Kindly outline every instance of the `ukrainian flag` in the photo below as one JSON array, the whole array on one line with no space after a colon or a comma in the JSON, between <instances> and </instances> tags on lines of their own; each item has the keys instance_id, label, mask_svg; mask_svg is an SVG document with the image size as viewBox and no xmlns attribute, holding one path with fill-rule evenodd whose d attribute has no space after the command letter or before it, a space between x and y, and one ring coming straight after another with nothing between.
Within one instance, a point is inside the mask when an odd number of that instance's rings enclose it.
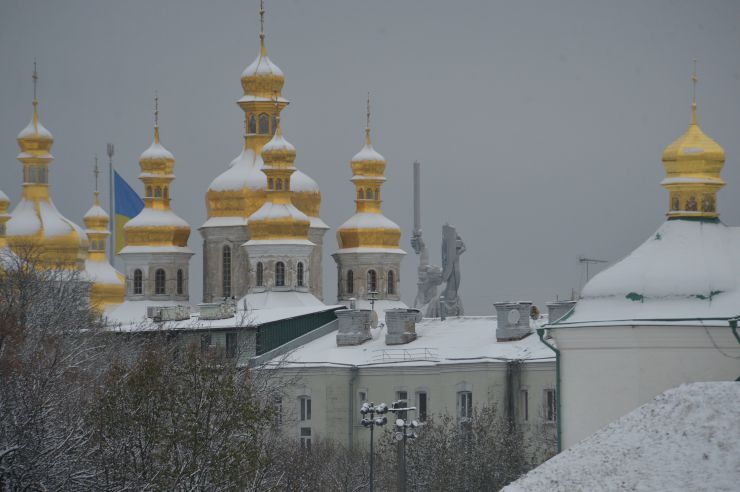
<instances>
[{"instance_id":1,"label":"ukrainian flag","mask_svg":"<svg viewBox=\"0 0 740 492\"><path fill-rule=\"evenodd\" d=\"M115 251L117 255L125 245L125 240L124 225L132 218L139 214L144 207L144 202L123 178L114 170L115 221L115 238L116 240Z\"/></svg>"}]
</instances>

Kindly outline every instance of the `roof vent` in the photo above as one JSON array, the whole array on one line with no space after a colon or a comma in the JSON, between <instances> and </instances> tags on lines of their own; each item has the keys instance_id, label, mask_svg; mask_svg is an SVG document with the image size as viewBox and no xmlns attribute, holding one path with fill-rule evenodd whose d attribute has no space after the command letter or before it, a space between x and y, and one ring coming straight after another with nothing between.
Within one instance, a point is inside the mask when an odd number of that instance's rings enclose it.
<instances>
[{"instance_id":1,"label":"roof vent","mask_svg":"<svg viewBox=\"0 0 740 492\"><path fill-rule=\"evenodd\" d=\"M385 310L385 320L387 331L385 339L386 345L396 345L409 343L417 338L415 327L416 322L421 321L422 316L420 310L416 309L411 309L397 308Z\"/></svg>"},{"instance_id":2,"label":"roof vent","mask_svg":"<svg viewBox=\"0 0 740 492\"><path fill-rule=\"evenodd\" d=\"M365 341L371 339L370 325L371 321L371 311L366 309L360 310L346 309L334 311L338 319L338 331L336 337L337 346L343 346L360 345Z\"/></svg>"},{"instance_id":3,"label":"roof vent","mask_svg":"<svg viewBox=\"0 0 740 492\"><path fill-rule=\"evenodd\" d=\"M526 301L518 302L504 302L494 303L497 314L497 322L496 335L497 341L506 341L519 340L529 335L532 331L530 325L530 318L532 302Z\"/></svg>"}]
</instances>

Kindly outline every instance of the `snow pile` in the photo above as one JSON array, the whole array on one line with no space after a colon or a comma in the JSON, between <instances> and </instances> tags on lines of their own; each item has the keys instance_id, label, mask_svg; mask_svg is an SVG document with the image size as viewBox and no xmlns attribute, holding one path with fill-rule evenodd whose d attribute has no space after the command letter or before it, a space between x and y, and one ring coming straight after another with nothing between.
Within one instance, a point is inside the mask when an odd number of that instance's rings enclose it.
<instances>
[{"instance_id":1,"label":"snow pile","mask_svg":"<svg viewBox=\"0 0 740 492\"><path fill-rule=\"evenodd\" d=\"M35 125L33 118L32 118L31 122L18 134L17 139L24 139L36 137L41 137L47 139L53 139L52 135L38 120Z\"/></svg>"},{"instance_id":2,"label":"snow pile","mask_svg":"<svg viewBox=\"0 0 740 492\"><path fill-rule=\"evenodd\" d=\"M737 411L740 406L740 382L712 382L687 384L667 391L574 446L551 459L502 490L506 492L535 491L601 491L630 490L653 491L701 490L722 491L738 490L740 482L740 424Z\"/></svg>"},{"instance_id":3,"label":"snow pile","mask_svg":"<svg viewBox=\"0 0 740 492\"><path fill-rule=\"evenodd\" d=\"M259 169L263 166L261 156L255 156L254 152L250 149L244 148L240 154L232 161L227 170L215 178L209 186L209 190L216 191L238 190L246 188L255 190L267 188L267 180L265 174Z\"/></svg>"},{"instance_id":4,"label":"snow pile","mask_svg":"<svg viewBox=\"0 0 740 492\"><path fill-rule=\"evenodd\" d=\"M7 222L6 233L9 236L27 236L35 234L41 229L41 222L36 212L35 203L31 200L22 199L11 213L11 219Z\"/></svg>"},{"instance_id":5,"label":"snow pile","mask_svg":"<svg viewBox=\"0 0 740 492\"><path fill-rule=\"evenodd\" d=\"M351 162L366 162L370 161L375 162L385 162L384 157L375 150L371 144L367 144L352 158Z\"/></svg>"},{"instance_id":6,"label":"snow pile","mask_svg":"<svg viewBox=\"0 0 740 492\"><path fill-rule=\"evenodd\" d=\"M306 174L300 170L296 170L290 177L290 183L291 191L296 192L308 192L317 193L320 191L317 182L311 178Z\"/></svg>"},{"instance_id":7,"label":"snow pile","mask_svg":"<svg viewBox=\"0 0 740 492\"><path fill-rule=\"evenodd\" d=\"M117 285L123 285L122 276L106 261L102 262L88 259L85 262L85 269L84 273L90 281L98 284Z\"/></svg>"},{"instance_id":8,"label":"snow pile","mask_svg":"<svg viewBox=\"0 0 740 492\"><path fill-rule=\"evenodd\" d=\"M712 318L718 319L734 317L740 313L740 247L740 228L718 223L683 220L671 220L665 222L652 236L622 261L595 276L586 286L571 315L555 326L563 325L642 321L651 322L670 320ZM718 324L726 325L726 321L722 320Z\"/></svg>"},{"instance_id":9,"label":"snow pile","mask_svg":"<svg viewBox=\"0 0 740 492\"><path fill-rule=\"evenodd\" d=\"M165 148L158 142L153 142L148 149L145 150L140 156L140 160L174 160L173 154Z\"/></svg>"},{"instance_id":10,"label":"snow pile","mask_svg":"<svg viewBox=\"0 0 740 492\"><path fill-rule=\"evenodd\" d=\"M95 204L89 209L83 217L84 219L91 218L102 218L109 219L108 215L103 208L99 205Z\"/></svg>"},{"instance_id":11,"label":"snow pile","mask_svg":"<svg viewBox=\"0 0 740 492\"><path fill-rule=\"evenodd\" d=\"M246 67L242 74L242 78L254 76L259 76L274 75L282 78L284 75L280 68L272 62L266 54L264 55L260 54L250 65Z\"/></svg>"},{"instance_id":12,"label":"snow pile","mask_svg":"<svg viewBox=\"0 0 740 492\"><path fill-rule=\"evenodd\" d=\"M178 216L171 210L160 210L149 208L143 208L139 214L125 224L124 229L143 227L166 227L189 228L188 222Z\"/></svg>"},{"instance_id":13,"label":"snow pile","mask_svg":"<svg viewBox=\"0 0 740 492\"><path fill-rule=\"evenodd\" d=\"M383 215L379 213L360 212L349 218L339 229L400 229L398 225Z\"/></svg>"}]
</instances>

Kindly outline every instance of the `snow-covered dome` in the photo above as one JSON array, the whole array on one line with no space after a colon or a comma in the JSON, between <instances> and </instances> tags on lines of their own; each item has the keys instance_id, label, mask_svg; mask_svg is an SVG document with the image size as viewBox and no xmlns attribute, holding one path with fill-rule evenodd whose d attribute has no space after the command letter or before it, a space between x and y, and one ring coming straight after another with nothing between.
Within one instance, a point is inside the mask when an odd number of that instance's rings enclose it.
<instances>
[{"instance_id":1,"label":"snow-covered dome","mask_svg":"<svg viewBox=\"0 0 740 492\"><path fill-rule=\"evenodd\" d=\"M646 241L628 256L613 266L593 277L583 290L581 298L571 313L557 324L589 323L620 324L637 320L656 322L669 320L725 318L740 315L740 228L727 226L717 221L701 221L685 219L668 220Z\"/></svg>"},{"instance_id":2,"label":"snow-covered dome","mask_svg":"<svg viewBox=\"0 0 740 492\"><path fill-rule=\"evenodd\" d=\"M270 98L281 92L285 81L284 75L277 65L272 62L268 57L264 39L264 33L260 33L260 52L257 58L248 66L244 70L241 77L241 84L245 95L255 95Z\"/></svg>"}]
</instances>

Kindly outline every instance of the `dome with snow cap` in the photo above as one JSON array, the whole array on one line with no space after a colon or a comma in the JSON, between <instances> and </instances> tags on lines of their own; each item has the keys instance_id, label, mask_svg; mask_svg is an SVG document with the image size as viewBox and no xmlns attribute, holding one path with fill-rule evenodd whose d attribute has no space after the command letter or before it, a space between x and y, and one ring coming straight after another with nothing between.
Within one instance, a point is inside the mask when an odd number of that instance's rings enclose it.
<instances>
[{"instance_id":1,"label":"dome with snow cap","mask_svg":"<svg viewBox=\"0 0 740 492\"><path fill-rule=\"evenodd\" d=\"M285 80L284 75L280 68L269 59L265 43L265 36L264 32L260 32L260 51L256 59L248 66L244 70L241 76L241 84L245 95L253 95L268 98L273 98L275 94L280 94L282 90ZM265 14L263 9L260 14Z\"/></svg>"},{"instance_id":2,"label":"dome with snow cap","mask_svg":"<svg viewBox=\"0 0 740 492\"><path fill-rule=\"evenodd\" d=\"M242 152L233 160L227 169L213 180L209 186L206 197L208 217L247 217L256 211L264 201L267 182L266 176L261 170L263 162L261 156L257 155L253 149L247 146L245 142Z\"/></svg>"},{"instance_id":3,"label":"dome with snow cap","mask_svg":"<svg viewBox=\"0 0 740 492\"><path fill-rule=\"evenodd\" d=\"M107 245L107 240L110 235L108 228L109 224L109 215L100 205L99 192L95 191L95 204L86 213L83 218L86 228L86 233L89 239L88 257L85 261L84 275L92 283L91 290L91 304L94 308L102 311L108 308L123 303L125 295L125 278L121 273L117 272L109 262L106 251Z\"/></svg>"},{"instance_id":4,"label":"dome with snow cap","mask_svg":"<svg viewBox=\"0 0 740 492\"><path fill-rule=\"evenodd\" d=\"M5 226L6 238L12 250L23 255L37 255L40 262L47 267L74 270L82 270L87 253L88 241L87 237L81 228L63 216L55 206L50 196L49 175L49 164L54 160L50 152L54 141L52 135L40 122L38 112L38 100L34 97L31 123L18 134L17 141L21 151L17 158L23 164L23 188L22 197ZM35 71L34 80L38 79Z\"/></svg>"}]
</instances>

